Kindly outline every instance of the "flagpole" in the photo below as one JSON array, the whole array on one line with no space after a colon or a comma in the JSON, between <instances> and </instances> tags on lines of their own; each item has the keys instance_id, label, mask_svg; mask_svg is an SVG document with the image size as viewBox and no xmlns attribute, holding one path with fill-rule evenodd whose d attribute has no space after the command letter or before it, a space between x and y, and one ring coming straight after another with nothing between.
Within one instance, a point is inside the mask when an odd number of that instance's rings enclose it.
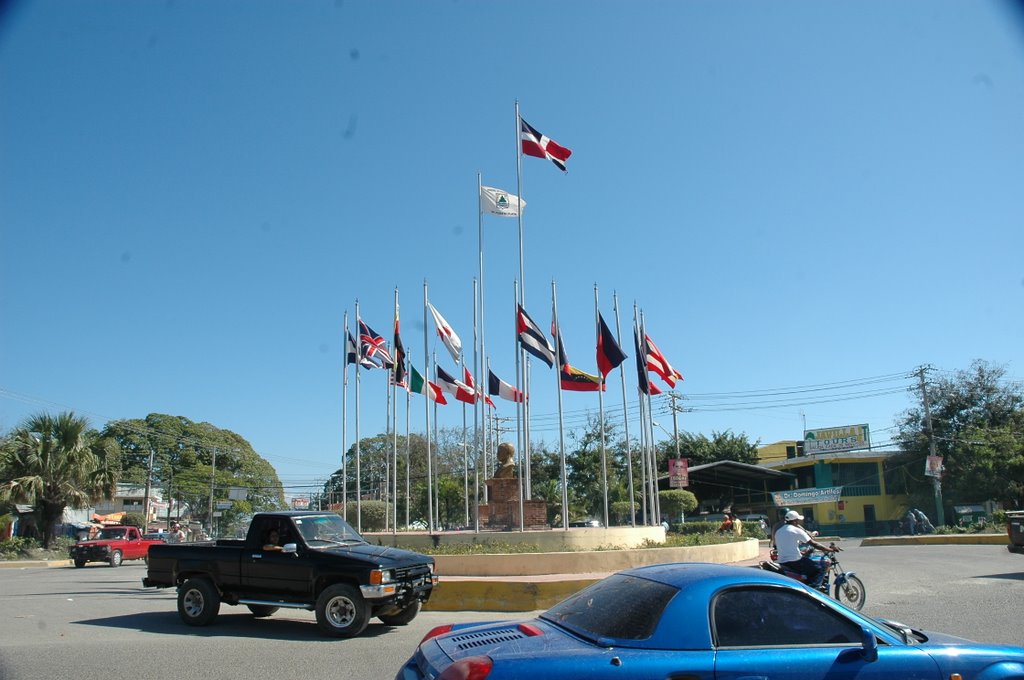
<instances>
[{"instance_id":1,"label":"flagpole","mask_svg":"<svg viewBox=\"0 0 1024 680\"><path fill-rule=\"evenodd\" d=\"M659 524L661 520L660 503L658 488L658 476L657 451L654 438L653 413L653 405L651 391L650 389L647 395L648 417L647 425L650 431L651 482L652 486L652 507L654 518L652 525ZM645 349L647 345L647 338L644 312L641 310L640 315L642 336Z\"/></svg>"},{"instance_id":2,"label":"flagpole","mask_svg":"<svg viewBox=\"0 0 1024 680\"><path fill-rule=\"evenodd\" d=\"M564 423L563 412L563 402L561 384L561 365L562 357L560 351L560 339L557 334L555 338L556 346L556 360L555 381L558 400L559 422L559 453L561 488L561 515L563 532L569 530L568 513L567 470L565 451ZM552 293L552 304L553 324L556 332L560 333L560 328L558 324L556 282L552 279L551 287Z\"/></svg>"},{"instance_id":3,"label":"flagpole","mask_svg":"<svg viewBox=\"0 0 1024 680\"><path fill-rule=\"evenodd\" d=\"M441 474L440 465L440 448L438 414L438 403L434 400L433 405L434 420L433 421L433 438L435 443L434 450L435 463L434 468L434 477L430 480L435 505L432 511L436 519L439 531L444 529L444 525L441 520L440 505L440 488L434 488L435 481L439 480ZM436 353L432 353L431 362L434 370L427 374L436 376L437 365L436 358Z\"/></svg>"},{"instance_id":4,"label":"flagpole","mask_svg":"<svg viewBox=\"0 0 1024 680\"><path fill-rule=\"evenodd\" d=\"M433 496L432 489L432 472L430 426L430 405L431 399L425 393L425 418L426 450L427 480L426 488L427 492L428 533L434 534ZM424 361L426 374L423 379L429 382L430 371L429 364L428 313L428 283L424 278L423 291L424 331ZM430 389L429 383L426 388L429 393Z\"/></svg>"},{"instance_id":5,"label":"flagpole","mask_svg":"<svg viewBox=\"0 0 1024 680\"><path fill-rule=\"evenodd\" d=\"M627 391L625 376L625 361L619 365L620 378L623 404L624 434L625 438L627 472L630 508L630 525L635 527L636 508L630 440L629 435L629 427ZM613 292L613 306L615 314L617 341L622 348L621 329L617 292Z\"/></svg>"},{"instance_id":6,"label":"flagpole","mask_svg":"<svg viewBox=\"0 0 1024 680\"><path fill-rule=\"evenodd\" d=\"M462 438L463 461L464 469L464 520L463 527L469 526L469 477L468 460L469 454L467 410L466 402L462 402L463 437ZM465 361L463 357L460 366L465 372Z\"/></svg>"},{"instance_id":7,"label":"flagpole","mask_svg":"<svg viewBox=\"0 0 1024 680\"><path fill-rule=\"evenodd\" d=\"M407 530L410 525L410 493L411 489L410 478L411 440L410 416L411 406L411 393L407 388L406 393L406 441L405 464L405 526Z\"/></svg>"},{"instance_id":8,"label":"flagpole","mask_svg":"<svg viewBox=\"0 0 1024 680\"><path fill-rule=\"evenodd\" d=\"M392 462L393 476L391 492L391 496L393 511L393 532L397 534L398 518L398 450L397 413L398 408L397 379L397 362L404 359L397 356L399 348L395 347L393 360L396 364L392 367L391 380L393 409L392 416ZM396 285L394 292L395 317L397 325L399 315L399 291Z\"/></svg>"},{"instance_id":9,"label":"flagpole","mask_svg":"<svg viewBox=\"0 0 1024 680\"><path fill-rule=\"evenodd\" d=\"M380 499L384 504L385 510L385 522L384 531L389 531L389 501L388 497L390 489L390 462L388 453L384 451L385 472L382 484L378 483ZM386 380L385 386L386 400L385 423L386 437L392 418L392 410L391 387Z\"/></svg>"},{"instance_id":10,"label":"flagpole","mask_svg":"<svg viewBox=\"0 0 1024 680\"><path fill-rule=\"evenodd\" d=\"M648 502L649 498L648 479L648 465L646 429L643 425L645 407L643 393L638 384L638 395L639 411L638 416L640 420L639 429L640 446L639 459L641 466L642 510L642 525L648 525ZM642 354L642 344L636 303L634 300L633 309L633 330L638 356L638 371L645 370L646 359L638 355Z\"/></svg>"},{"instance_id":11,"label":"flagpole","mask_svg":"<svg viewBox=\"0 0 1024 680\"><path fill-rule=\"evenodd\" d=\"M356 378L355 395L355 458L356 510L357 532L361 532L361 470L360 466L361 460L360 435L360 389L361 379L359 369L362 357L362 329L360 324L359 303L357 298L355 304L355 312L357 324L356 359L356 369L355 374Z\"/></svg>"},{"instance_id":12,"label":"flagpole","mask_svg":"<svg viewBox=\"0 0 1024 680\"><path fill-rule=\"evenodd\" d=\"M601 374L601 382L598 389L599 403L600 445L601 454L603 499L604 505L604 526L609 527L608 471L607 466L607 457L605 435L604 408L603 398L605 383L605 376ZM594 288L595 322L595 337L599 345L601 331L599 317L598 287L595 282ZM601 373L600 367L597 372Z\"/></svg>"},{"instance_id":13,"label":"flagpole","mask_svg":"<svg viewBox=\"0 0 1024 680\"><path fill-rule=\"evenodd\" d=\"M342 409L343 413L342 432L342 449L341 462L342 484L342 516L347 521L347 428L348 357L348 341L349 337L348 318L347 309L344 313L344 328L345 340L344 338L345 347L343 363L343 390ZM358 373L358 360L357 358L356 370Z\"/></svg>"},{"instance_id":14,"label":"flagpole","mask_svg":"<svg viewBox=\"0 0 1024 680\"><path fill-rule=\"evenodd\" d=\"M474 386L474 480L473 495L474 517L474 530L479 533L479 504L480 470L481 453L483 449L483 443L480 437L481 430L480 423L484 407L483 397L480 390L482 386L480 364L482 354L479 350L479 343L483 341L478 339L479 305L479 288L478 281L474 280L473 288L474 292L474 352L473 363L476 379ZM482 245L481 247L481 274L482 272Z\"/></svg>"},{"instance_id":15,"label":"flagpole","mask_svg":"<svg viewBox=\"0 0 1024 680\"><path fill-rule=\"evenodd\" d=\"M527 400L525 396L527 393L523 384L522 361L523 352L518 341L518 328L515 337L516 375L517 389L521 390L524 395L523 402L517 404L517 444L519 448L518 455L519 470L518 481L518 491L520 506L520 530L523 529L522 513L523 503L523 463L525 448L525 434L524 421L526 412L525 408ZM516 305L516 318L518 327L518 310L520 299L520 287L518 281L514 281L514 289Z\"/></svg>"}]
</instances>

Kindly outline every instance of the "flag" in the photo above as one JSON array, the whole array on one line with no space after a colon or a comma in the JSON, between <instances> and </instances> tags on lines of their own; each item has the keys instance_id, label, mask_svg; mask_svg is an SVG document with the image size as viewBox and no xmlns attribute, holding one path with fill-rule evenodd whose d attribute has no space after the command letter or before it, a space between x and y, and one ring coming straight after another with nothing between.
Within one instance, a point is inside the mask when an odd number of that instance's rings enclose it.
<instances>
[{"instance_id":1,"label":"flag","mask_svg":"<svg viewBox=\"0 0 1024 680\"><path fill-rule=\"evenodd\" d=\"M400 337L400 331L399 310L396 303L396 308L394 326L394 354L393 383L400 387L406 388L406 369L405 367L406 355L403 344Z\"/></svg>"},{"instance_id":2,"label":"flag","mask_svg":"<svg viewBox=\"0 0 1024 680\"><path fill-rule=\"evenodd\" d=\"M436 385L424 379L415 368L414 366L410 365L410 381L410 392L421 394L425 396L433 401L443 405L448 404L440 388Z\"/></svg>"},{"instance_id":3,"label":"flag","mask_svg":"<svg viewBox=\"0 0 1024 680\"><path fill-rule=\"evenodd\" d=\"M478 387L475 383L473 377L468 368L464 367L464 383L476 394L478 399L483 399L486 404L495 409L495 405L488 395L485 394L481 386Z\"/></svg>"},{"instance_id":4,"label":"flag","mask_svg":"<svg viewBox=\"0 0 1024 680\"><path fill-rule=\"evenodd\" d=\"M475 396L471 388L456 379L439 366L435 366L437 382L438 387L443 391L453 395L457 400L471 404L475 403Z\"/></svg>"},{"instance_id":5,"label":"flag","mask_svg":"<svg viewBox=\"0 0 1024 680\"><path fill-rule=\"evenodd\" d=\"M389 369L393 366L394 362L387 348L385 338L374 331L363 321L359 319L361 349L362 355L367 358L373 359L384 367Z\"/></svg>"},{"instance_id":6,"label":"flag","mask_svg":"<svg viewBox=\"0 0 1024 680\"><path fill-rule=\"evenodd\" d=\"M562 390L573 391L603 391L604 385L601 377L589 374L570 365L567 358L559 331L553 324L552 335L556 338L560 371L560 384Z\"/></svg>"},{"instance_id":7,"label":"flag","mask_svg":"<svg viewBox=\"0 0 1024 680\"><path fill-rule=\"evenodd\" d=\"M498 396L503 399L518 403L522 403L524 400L522 392L511 385L499 379L492 371L488 370L488 391L490 395Z\"/></svg>"},{"instance_id":8,"label":"flag","mask_svg":"<svg viewBox=\"0 0 1024 680\"><path fill-rule=\"evenodd\" d=\"M454 361L458 362L461 354L462 344L460 339L452 328L440 314L433 305L428 302L427 304L435 322L436 328L441 340L452 356Z\"/></svg>"},{"instance_id":9,"label":"flag","mask_svg":"<svg viewBox=\"0 0 1024 680\"><path fill-rule=\"evenodd\" d=\"M599 312L599 332L597 344L597 364L602 377L606 378L609 372L620 365L627 357L620 347L617 341L604 321L603 317Z\"/></svg>"},{"instance_id":10,"label":"flag","mask_svg":"<svg viewBox=\"0 0 1024 680\"><path fill-rule=\"evenodd\" d=\"M526 351L545 362L549 368L553 367L555 359L555 350L548 341L543 332L520 305L517 305L517 330L519 342Z\"/></svg>"},{"instance_id":11,"label":"flag","mask_svg":"<svg viewBox=\"0 0 1024 680\"><path fill-rule=\"evenodd\" d=\"M646 357L648 369L654 372L661 377L663 381L674 389L677 380L682 380L683 376L675 369L671 366L649 335L645 335L647 351Z\"/></svg>"},{"instance_id":12,"label":"flag","mask_svg":"<svg viewBox=\"0 0 1024 680\"><path fill-rule=\"evenodd\" d=\"M356 342L350 331L347 338L346 357L346 364L357 364ZM376 368L380 368L380 365L376 363L371 359L363 354L358 357L358 364L367 369Z\"/></svg>"},{"instance_id":13,"label":"flag","mask_svg":"<svg viewBox=\"0 0 1024 680\"><path fill-rule=\"evenodd\" d=\"M651 382L647 372L647 366L644 358L648 355L644 346L646 343L641 342L638 331L634 327L634 337L636 352L636 362L638 378L638 388L641 394L648 395L655 393L652 389L658 389Z\"/></svg>"},{"instance_id":14,"label":"flag","mask_svg":"<svg viewBox=\"0 0 1024 680\"><path fill-rule=\"evenodd\" d=\"M565 173L566 169L565 163L572 154L571 150L561 146L549 138L540 133L520 117L522 153L543 159L549 159L560 169Z\"/></svg>"},{"instance_id":15,"label":"flag","mask_svg":"<svg viewBox=\"0 0 1024 680\"><path fill-rule=\"evenodd\" d=\"M518 217L520 210L526 206L526 202L518 197L503 190L485 186L481 186L480 201L480 212L503 217Z\"/></svg>"}]
</instances>

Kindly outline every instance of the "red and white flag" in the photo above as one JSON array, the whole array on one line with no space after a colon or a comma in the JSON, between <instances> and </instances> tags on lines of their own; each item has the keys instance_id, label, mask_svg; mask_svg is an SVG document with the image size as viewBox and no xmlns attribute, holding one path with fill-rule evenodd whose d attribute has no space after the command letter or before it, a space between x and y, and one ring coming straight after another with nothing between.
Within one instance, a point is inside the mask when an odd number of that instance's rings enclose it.
<instances>
[{"instance_id":1,"label":"red and white flag","mask_svg":"<svg viewBox=\"0 0 1024 680\"><path fill-rule=\"evenodd\" d=\"M465 403L471 404L475 403L476 396L472 389L452 376L439 366L435 366L436 372L437 384L441 390L453 395L456 399Z\"/></svg>"},{"instance_id":2,"label":"red and white flag","mask_svg":"<svg viewBox=\"0 0 1024 680\"><path fill-rule=\"evenodd\" d=\"M489 387L488 392L492 395L498 396L503 399L519 403L524 402L523 393L511 385L498 378L493 372L489 370Z\"/></svg>"},{"instance_id":3,"label":"red and white flag","mask_svg":"<svg viewBox=\"0 0 1024 680\"><path fill-rule=\"evenodd\" d=\"M429 301L427 305L433 317L439 337L452 356L453 360L458 362L461 355L462 348L462 344L461 340L454 330Z\"/></svg>"},{"instance_id":4,"label":"red and white flag","mask_svg":"<svg viewBox=\"0 0 1024 680\"><path fill-rule=\"evenodd\" d=\"M522 153L531 156L551 160L563 173L567 171L565 163L572 154L571 150L562 146L539 132L520 117Z\"/></svg>"},{"instance_id":5,"label":"red and white flag","mask_svg":"<svg viewBox=\"0 0 1024 680\"><path fill-rule=\"evenodd\" d=\"M683 375L673 368L649 335L645 335L647 350L646 358L647 364L647 368L657 374L665 383L674 389L677 380L683 380Z\"/></svg>"},{"instance_id":6,"label":"red and white flag","mask_svg":"<svg viewBox=\"0 0 1024 680\"><path fill-rule=\"evenodd\" d=\"M478 399L482 399L488 405L492 408L496 408L494 403L489 396L485 394L481 386L477 386L468 368L464 367L464 381L466 385L476 393Z\"/></svg>"}]
</instances>

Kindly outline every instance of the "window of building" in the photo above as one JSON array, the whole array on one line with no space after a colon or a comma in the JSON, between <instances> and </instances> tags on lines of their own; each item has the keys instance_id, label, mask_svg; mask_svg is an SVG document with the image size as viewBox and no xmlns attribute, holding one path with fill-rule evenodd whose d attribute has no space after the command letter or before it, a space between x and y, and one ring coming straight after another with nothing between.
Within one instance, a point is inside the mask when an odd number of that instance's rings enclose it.
<instances>
[{"instance_id":1,"label":"window of building","mask_svg":"<svg viewBox=\"0 0 1024 680\"><path fill-rule=\"evenodd\" d=\"M831 466L832 482L834 486L843 486L842 497L857 496L880 495L881 491L878 464L874 462L859 462L857 463L833 463Z\"/></svg>"}]
</instances>

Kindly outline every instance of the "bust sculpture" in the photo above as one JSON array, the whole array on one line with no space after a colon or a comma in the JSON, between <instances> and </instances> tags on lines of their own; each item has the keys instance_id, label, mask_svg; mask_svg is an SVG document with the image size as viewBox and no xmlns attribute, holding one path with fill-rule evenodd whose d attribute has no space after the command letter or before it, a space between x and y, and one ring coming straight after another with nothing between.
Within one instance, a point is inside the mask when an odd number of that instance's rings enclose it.
<instances>
[{"instance_id":1,"label":"bust sculpture","mask_svg":"<svg viewBox=\"0 0 1024 680\"><path fill-rule=\"evenodd\" d=\"M513 478L515 475L515 466L513 462L514 454L514 447L510 444L506 442L499 444L497 451L497 456L499 464L493 476L495 478Z\"/></svg>"}]
</instances>

